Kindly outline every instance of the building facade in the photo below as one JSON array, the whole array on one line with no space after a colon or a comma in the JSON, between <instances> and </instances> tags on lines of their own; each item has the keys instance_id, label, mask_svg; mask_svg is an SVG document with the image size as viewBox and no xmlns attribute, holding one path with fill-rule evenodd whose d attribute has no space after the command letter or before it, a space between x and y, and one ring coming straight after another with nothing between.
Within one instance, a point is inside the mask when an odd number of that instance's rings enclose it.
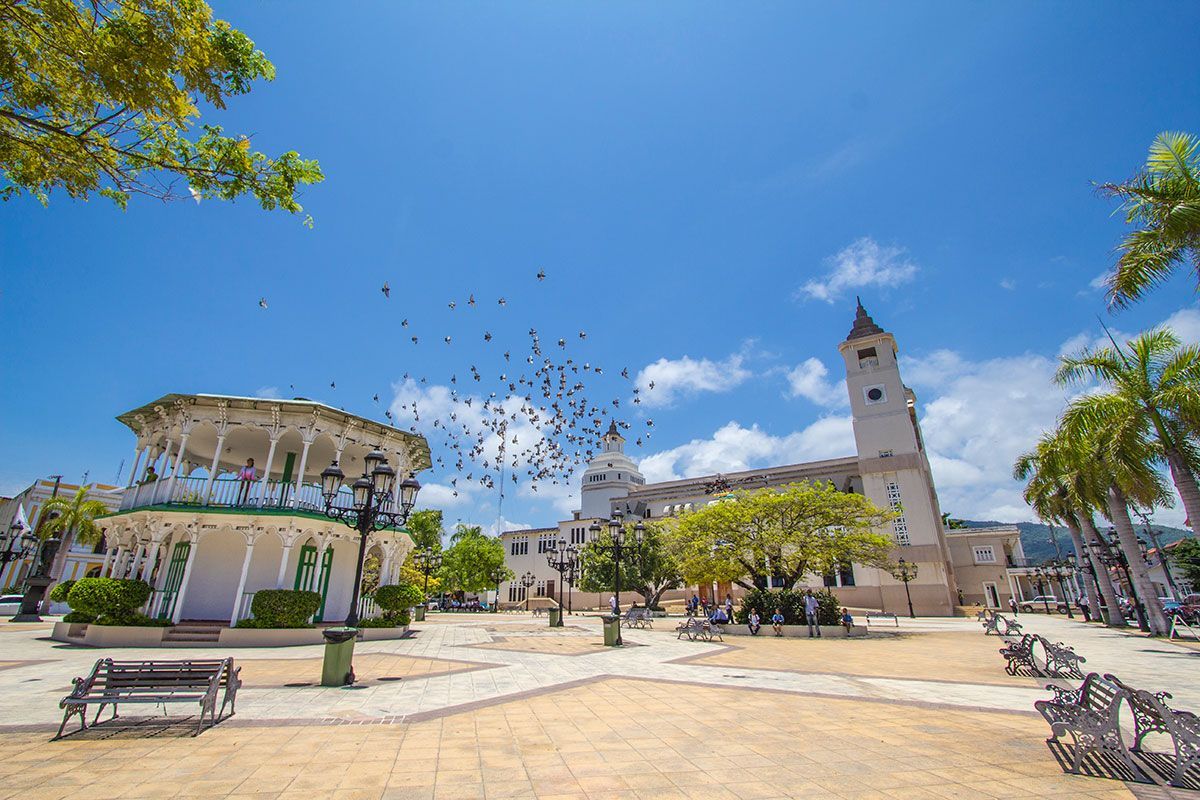
<instances>
[{"instance_id":1,"label":"building facade","mask_svg":"<svg viewBox=\"0 0 1200 800\"><path fill-rule=\"evenodd\" d=\"M324 467L336 462L352 482L363 469L365 456L374 449L383 452L398 476L393 507L399 505L399 480L430 466L429 448L424 438L302 398L288 401L199 394L171 394L117 417L137 436L134 467L118 511L99 522L105 533L104 575L145 579L155 590L146 612L161 619L232 624L248 616L254 593L263 588L308 589L322 594L322 605L314 621L337 621L349 612L359 545L358 532L325 515L319 477ZM404 530L388 529L370 535L367 554L380 558L380 583L393 583L413 542ZM344 486L333 505L350 507L350 490Z\"/></svg>"},{"instance_id":2,"label":"building facade","mask_svg":"<svg viewBox=\"0 0 1200 800\"><path fill-rule=\"evenodd\" d=\"M864 494L878 506L896 511L899 516L884 530L896 543L891 557L917 565L917 576L907 587L918 614L947 615L954 613L959 588L929 462L918 421L915 395L903 382L899 371L897 342L893 336L876 324L859 302L850 334L837 346L844 363L852 416L856 452L841 458L647 484L623 451L623 441L613 424L604 438L604 450L589 463L581 490L581 508L573 520L558 523L559 536L578 527L585 533L592 520L610 517L616 509L628 516L650 519L677 515L711 503L720 487L767 488L802 481L827 481L842 491ZM891 610L906 608L905 586L884 569L857 564L848 565L832 576L810 576L808 586L828 586L847 606ZM687 588L676 594L721 598L728 594L739 596L741 591L728 583ZM504 534L507 539L548 536L551 529ZM520 564L514 555L510 568L521 576Z\"/></svg>"}]
</instances>

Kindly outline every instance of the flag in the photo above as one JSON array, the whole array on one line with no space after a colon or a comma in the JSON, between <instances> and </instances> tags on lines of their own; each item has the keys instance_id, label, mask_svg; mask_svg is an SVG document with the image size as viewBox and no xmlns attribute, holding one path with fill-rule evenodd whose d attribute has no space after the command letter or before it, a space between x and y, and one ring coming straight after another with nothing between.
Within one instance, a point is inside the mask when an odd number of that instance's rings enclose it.
<instances>
[{"instance_id":1,"label":"flag","mask_svg":"<svg viewBox=\"0 0 1200 800\"><path fill-rule=\"evenodd\" d=\"M20 504L14 518L13 525L21 530L22 534L31 532L32 528L29 523L26 514L23 504Z\"/></svg>"}]
</instances>

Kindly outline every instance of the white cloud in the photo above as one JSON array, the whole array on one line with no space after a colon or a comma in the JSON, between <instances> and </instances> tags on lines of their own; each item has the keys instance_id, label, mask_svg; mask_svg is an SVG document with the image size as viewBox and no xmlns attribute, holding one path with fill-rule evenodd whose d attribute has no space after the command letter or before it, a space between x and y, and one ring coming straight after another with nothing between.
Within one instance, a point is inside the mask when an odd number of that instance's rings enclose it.
<instances>
[{"instance_id":1,"label":"white cloud","mask_svg":"<svg viewBox=\"0 0 1200 800\"><path fill-rule=\"evenodd\" d=\"M742 366L744 358L741 354L734 354L720 362L705 358L697 360L687 356L673 360L661 358L640 370L635 379L635 384L639 387L642 403L649 407L669 406L682 396L702 392L724 392L733 389L751 376L751 372Z\"/></svg>"},{"instance_id":2,"label":"white cloud","mask_svg":"<svg viewBox=\"0 0 1200 800\"><path fill-rule=\"evenodd\" d=\"M791 397L803 397L818 405L833 408L847 406L849 403L845 380L831 381L827 379L829 371L821 361L815 358L810 358L788 371L787 376Z\"/></svg>"},{"instance_id":3,"label":"white cloud","mask_svg":"<svg viewBox=\"0 0 1200 800\"><path fill-rule=\"evenodd\" d=\"M474 502L473 492L475 485L465 484L461 487L453 487L448 485L436 483L422 483L419 497L420 505L425 508L444 509L459 507Z\"/></svg>"},{"instance_id":4,"label":"white cloud","mask_svg":"<svg viewBox=\"0 0 1200 800\"><path fill-rule=\"evenodd\" d=\"M1175 312L1163 322L1162 326L1169 328L1186 343L1200 343L1200 310L1193 308L1184 308Z\"/></svg>"},{"instance_id":5,"label":"white cloud","mask_svg":"<svg viewBox=\"0 0 1200 800\"><path fill-rule=\"evenodd\" d=\"M480 525L486 535L494 537L508 531L529 529L534 527L528 523L512 521L502 517L500 519L489 524L485 525Z\"/></svg>"},{"instance_id":6,"label":"white cloud","mask_svg":"<svg viewBox=\"0 0 1200 800\"><path fill-rule=\"evenodd\" d=\"M819 419L802 430L783 436L775 436L760 430L756 424L746 429L735 421L728 422L706 439L698 439L642 459L639 466L648 483L692 477L720 472L731 472L775 465L789 464L852 455L855 449L850 417L832 416Z\"/></svg>"},{"instance_id":7,"label":"white cloud","mask_svg":"<svg viewBox=\"0 0 1200 800\"><path fill-rule=\"evenodd\" d=\"M255 397L267 399L279 399L280 395L278 387L274 386L266 386L257 389L254 394Z\"/></svg>"},{"instance_id":8,"label":"white cloud","mask_svg":"<svg viewBox=\"0 0 1200 800\"><path fill-rule=\"evenodd\" d=\"M999 282L999 286L1005 290L1012 291L1016 289L1017 285L1016 281L1009 278L1005 278Z\"/></svg>"},{"instance_id":9,"label":"white cloud","mask_svg":"<svg viewBox=\"0 0 1200 800\"><path fill-rule=\"evenodd\" d=\"M1109 276L1111 273L1107 270L1094 277L1089 283L1089 288L1093 290L1102 290L1106 288L1106 284Z\"/></svg>"},{"instance_id":10,"label":"white cloud","mask_svg":"<svg viewBox=\"0 0 1200 800\"><path fill-rule=\"evenodd\" d=\"M863 237L849 245L827 261L831 268L823 279L807 281L800 289L800 293L812 298L831 303L841 295L844 290L861 287L894 287L912 280L918 270L918 265L904 258L904 249L893 246L881 246L869 237Z\"/></svg>"}]
</instances>

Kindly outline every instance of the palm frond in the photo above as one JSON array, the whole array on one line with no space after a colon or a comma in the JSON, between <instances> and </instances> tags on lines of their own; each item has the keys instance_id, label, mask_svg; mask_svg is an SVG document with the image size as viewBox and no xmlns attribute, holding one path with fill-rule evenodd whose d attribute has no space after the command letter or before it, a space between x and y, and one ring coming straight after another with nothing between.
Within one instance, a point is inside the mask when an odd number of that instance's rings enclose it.
<instances>
[{"instance_id":1,"label":"palm frond","mask_svg":"<svg viewBox=\"0 0 1200 800\"><path fill-rule=\"evenodd\" d=\"M1200 159L1196 158L1200 150L1200 139L1184 132L1161 132L1152 142L1146 164L1147 171L1153 174L1197 182L1195 173L1200 167Z\"/></svg>"}]
</instances>

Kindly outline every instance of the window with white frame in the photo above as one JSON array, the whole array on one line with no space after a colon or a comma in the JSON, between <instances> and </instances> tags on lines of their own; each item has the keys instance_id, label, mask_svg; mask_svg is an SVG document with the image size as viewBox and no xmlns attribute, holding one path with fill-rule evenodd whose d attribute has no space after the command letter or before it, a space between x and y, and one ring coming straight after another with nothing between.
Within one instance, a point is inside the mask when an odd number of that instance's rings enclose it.
<instances>
[{"instance_id":1,"label":"window with white frame","mask_svg":"<svg viewBox=\"0 0 1200 800\"><path fill-rule=\"evenodd\" d=\"M886 486L886 492L889 508L900 513L893 521L893 532L895 541L902 546L909 546L911 542L906 520L903 514L902 509L900 490L898 484L894 481L887 481Z\"/></svg>"},{"instance_id":2,"label":"window with white frame","mask_svg":"<svg viewBox=\"0 0 1200 800\"><path fill-rule=\"evenodd\" d=\"M575 527L571 529L571 545L583 545L586 541L586 527Z\"/></svg>"},{"instance_id":3,"label":"window with white frame","mask_svg":"<svg viewBox=\"0 0 1200 800\"><path fill-rule=\"evenodd\" d=\"M510 584L508 593L509 597L509 602L523 602L526 598L526 588L519 584Z\"/></svg>"},{"instance_id":4,"label":"window with white frame","mask_svg":"<svg viewBox=\"0 0 1200 800\"><path fill-rule=\"evenodd\" d=\"M975 563L986 563L990 564L996 562L994 547L990 545L985 546L975 546L973 549Z\"/></svg>"},{"instance_id":5,"label":"window with white frame","mask_svg":"<svg viewBox=\"0 0 1200 800\"><path fill-rule=\"evenodd\" d=\"M540 554L546 553L553 549L555 541L553 535L541 536L538 541L538 548L537 552Z\"/></svg>"}]
</instances>

